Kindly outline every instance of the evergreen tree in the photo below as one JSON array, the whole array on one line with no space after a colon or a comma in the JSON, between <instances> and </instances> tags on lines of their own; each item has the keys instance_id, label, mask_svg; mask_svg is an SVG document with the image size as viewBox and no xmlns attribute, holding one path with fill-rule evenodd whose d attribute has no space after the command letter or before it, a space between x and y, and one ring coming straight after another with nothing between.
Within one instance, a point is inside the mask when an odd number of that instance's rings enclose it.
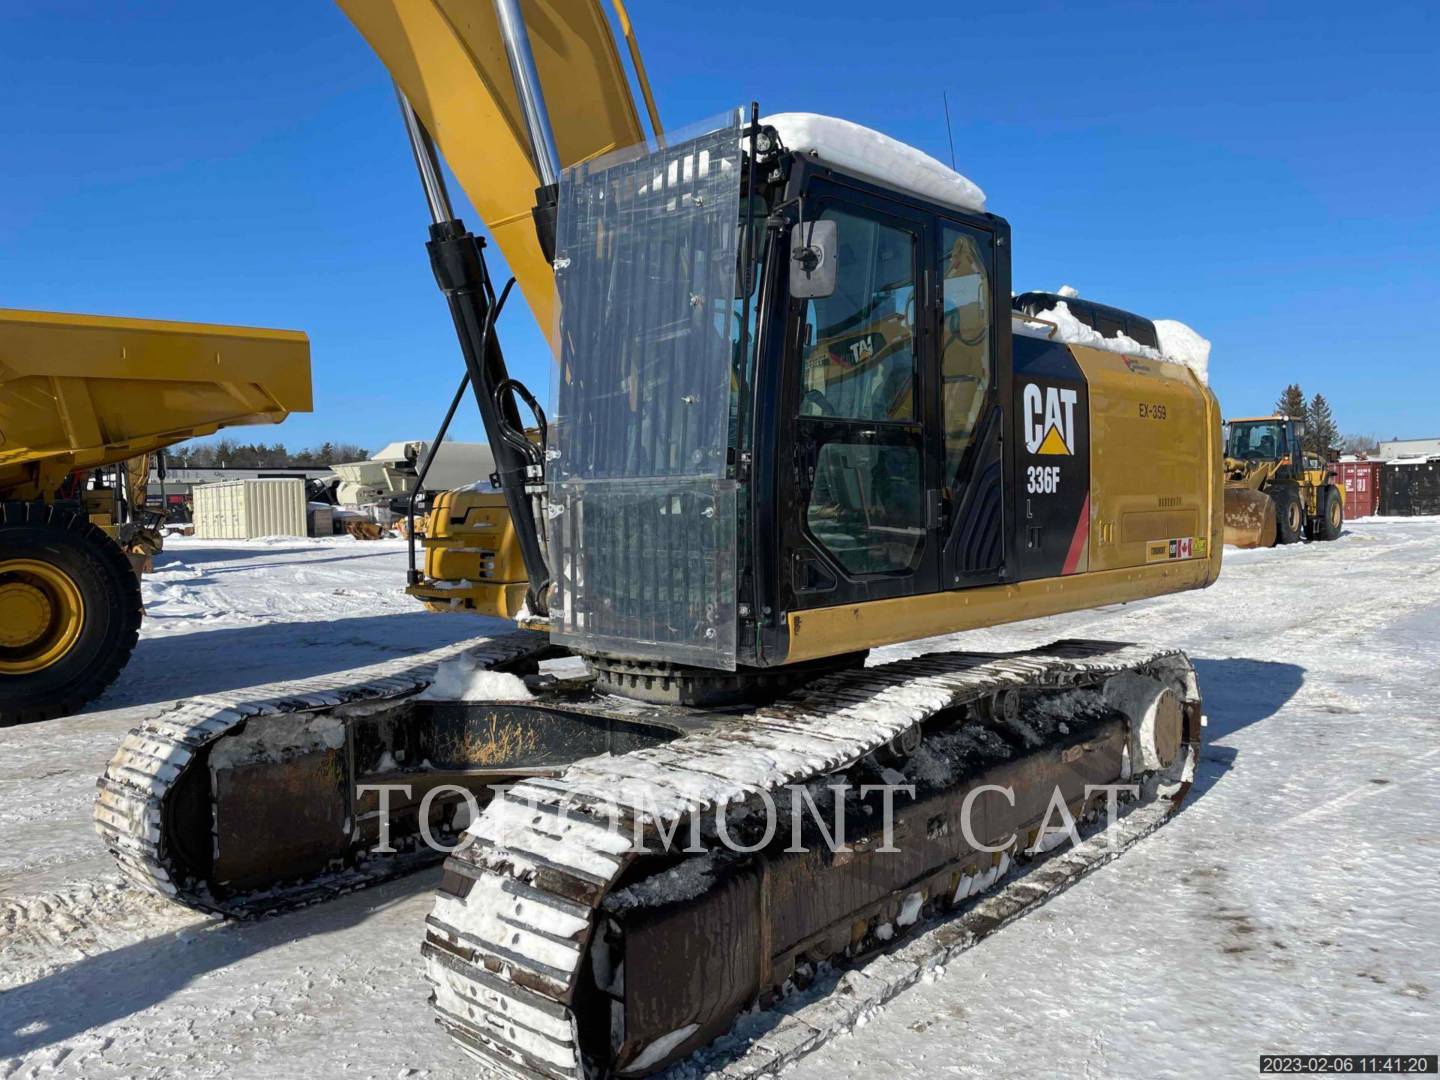
<instances>
[{"instance_id":1,"label":"evergreen tree","mask_svg":"<svg viewBox=\"0 0 1440 1080\"><path fill-rule=\"evenodd\" d=\"M1327 456L1329 449L1338 445L1340 438L1340 433L1329 404L1322 394L1317 393L1311 400L1305 413L1306 429L1304 444L1306 449L1323 459Z\"/></svg>"},{"instance_id":2,"label":"evergreen tree","mask_svg":"<svg viewBox=\"0 0 1440 1080\"><path fill-rule=\"evenodd\" d=\"M167 450L168 462L174 468L217 468L248 469L323 468L334 464L368 459L369 451L357 444L326 441L318 447L303 448L292 453L283 443L238 443L226 436L211 442L190 442L178 444Z\"/></svg>"},{"instance_id":3,"label":"evergreen tree","mask_svg":"<svg viewBox=\"0 0 1440 1080\"><path fill-rule=\"evenodd\" d=\"M1307 415L1306 398L1299 384L1289 384L1277 401L1275 407L1275 413L1302 419Z\"/></svg>"}]
</instances>

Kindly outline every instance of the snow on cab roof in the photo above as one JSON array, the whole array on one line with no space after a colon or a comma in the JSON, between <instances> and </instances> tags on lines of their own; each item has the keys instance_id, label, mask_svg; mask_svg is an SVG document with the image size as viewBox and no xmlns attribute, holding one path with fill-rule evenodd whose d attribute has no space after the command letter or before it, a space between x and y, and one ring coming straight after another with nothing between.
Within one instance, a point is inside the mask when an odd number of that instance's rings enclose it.
<instances>
[{"instance_id":1,"label":"snow on cab roof","mask_svg":"<svg viewBox=\"0 0 1440 1080\"><path fill-rule=\"evenodd\" d=\"M975 212L985 211L985 193L971 180L919 150L881 133L846 120L810 113L787 112L763 118L761 123L775 128L786 148L793 152L806 154L840 168L948 205Z\"/></svg>"}]
</instances>

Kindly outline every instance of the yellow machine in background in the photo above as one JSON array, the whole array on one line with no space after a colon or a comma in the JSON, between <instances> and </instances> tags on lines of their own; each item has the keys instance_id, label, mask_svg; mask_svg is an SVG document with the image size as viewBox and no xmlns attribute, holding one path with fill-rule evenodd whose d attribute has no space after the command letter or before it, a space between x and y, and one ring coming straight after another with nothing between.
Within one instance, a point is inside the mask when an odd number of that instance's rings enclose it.
<instances>
[{"instance_id":1,"label":"yellow machine in background","mask_svg":"<svg viewBox=\"0 0 1440 1080\"><path fill-rule=\"evenodd\" d=\"M1344 510L1344 490L1333 475L1329 463L1303 451L1304 424L1301 420L1283 415L1227 420L1225 471L1225 543L1240 547L1267 547L1307 540L1335 540L1341 533Z\"/></svg>"},{"instance_id":2,"label":"yellow machine in background","mask_svg":"<svg viewBox=\"0 0 1440 1080\"><path fill-rule=\"evenodd\" d=\"M406 589L432 611L464 611L516 620L524 610L528 580L511 518L501 493L463 489L439 494L429 511L422 543L425 552L423 581Z\"/></svg>"},{"instance_id":3,"label":"yellow machine in background","mask_svg":"<svg viewBox=\"0 0 1440 1080\"><path fill-rule=\"evenodd\" d=\"M0 309L0 726L74 712L118 675L135 644L141 616L138 578L124 550L142 524L143 499L125 462L143 462L155 450L232 425L280 422L292 412L311 409L308 341L303 333L288 331Z\"/></svg>"}]
</instances>

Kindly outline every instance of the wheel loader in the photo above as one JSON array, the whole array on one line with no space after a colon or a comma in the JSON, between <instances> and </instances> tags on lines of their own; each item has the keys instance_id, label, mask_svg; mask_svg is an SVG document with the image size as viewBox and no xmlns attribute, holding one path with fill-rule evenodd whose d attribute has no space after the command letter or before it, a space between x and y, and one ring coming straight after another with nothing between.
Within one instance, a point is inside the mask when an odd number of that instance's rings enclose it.
<instances>
[{"instance_id":1,"label":"wheel loader","mask_svg":"<svg viewBox=\"0 0 1440 1080\"><path fill-rule=\"evenodd\" d=\"M244 918L307 904L425 865L450 847L422 947L437 1022L461 1049L503 1076L568 1078L650 1074L709 1046L745 1012L885 949L1047 858L1041 834L1053 805L1105 836L1142 814L1169 815L1187 794L1200 747L1201 697L1191 662L1174 647L1070 639L1019 653L956 651L946 634L1207 587L1222 567L1222 445L1217 401L1193 369L1145 346L1129 353L1059 340L1057 324L1011 306L1011 228L970 181L918 151L831 117L737 109L683 132L660 130L628 18L617 17L652 128L644 130L606 13L590 0L340 0L393 79L430 219L427 250L465 361L443 426L472 398L495 456L494 474L437 501L409 590L429 605L509 617L520 627L451 654L183 702L135 729L100 778L95 823L132 882L196 908ZM517 286L554 348L550 409L509 373L497 320ZM477 237L452 210L441 154L490 232ZM1058 858L1024 895L1033 904L1084 870ZM502 283L487 268L492 244L514 275ZM1124 804L1103 804L1113 784L1128 785ZM1122 328L1155 327L1125 312Z\"/></svg>"},{"instance_id":2,"label":"wheel loader","mask_svg":"<svg viewBox=\"0 0 1440 1080\"><path fill-rule=\"evenodd\" d=\"M1304 426L1302 419L1281 415L1230 420L1226 422L1225 481L1225 543L1244 548L1268 547L1308 540L1335 540L1341 533L1344 511L1344 490L1335 477L1331 463L1303 450Z\"/></svg>"},{"instance_id":3,"label":"wheel loader","mask_svg":"<svg viewBox=\"0 0 1440 1080\"><path fill-rule=\"evenodd\" d=\"M138 574L159 540L144 513L148 455L169 445L234 424L276 422L311 405L307 341L301 333L135 319L0 309L0 727L73 713L104 690L124 667L136 642L142 614Z\"/></svg>"}]
</instances>

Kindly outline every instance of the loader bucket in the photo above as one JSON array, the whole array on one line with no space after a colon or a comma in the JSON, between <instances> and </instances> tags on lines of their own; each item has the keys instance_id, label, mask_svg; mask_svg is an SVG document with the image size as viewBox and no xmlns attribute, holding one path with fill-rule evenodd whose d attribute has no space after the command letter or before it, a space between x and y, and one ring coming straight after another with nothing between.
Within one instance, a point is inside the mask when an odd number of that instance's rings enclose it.
<instances>
[{"instance_id":1,"label":"loader bucket","mask_svg":"<svg viewBox=\"0 0 1440 1080\"><path fill-rule=\"evenodd\" d=\"M1266 493L1243 487L1226 487L1224 497L1224 544L1242 548L1273 547L1277 540L1276 508L1273 499Z\"/></svg>"}]
</instances>

